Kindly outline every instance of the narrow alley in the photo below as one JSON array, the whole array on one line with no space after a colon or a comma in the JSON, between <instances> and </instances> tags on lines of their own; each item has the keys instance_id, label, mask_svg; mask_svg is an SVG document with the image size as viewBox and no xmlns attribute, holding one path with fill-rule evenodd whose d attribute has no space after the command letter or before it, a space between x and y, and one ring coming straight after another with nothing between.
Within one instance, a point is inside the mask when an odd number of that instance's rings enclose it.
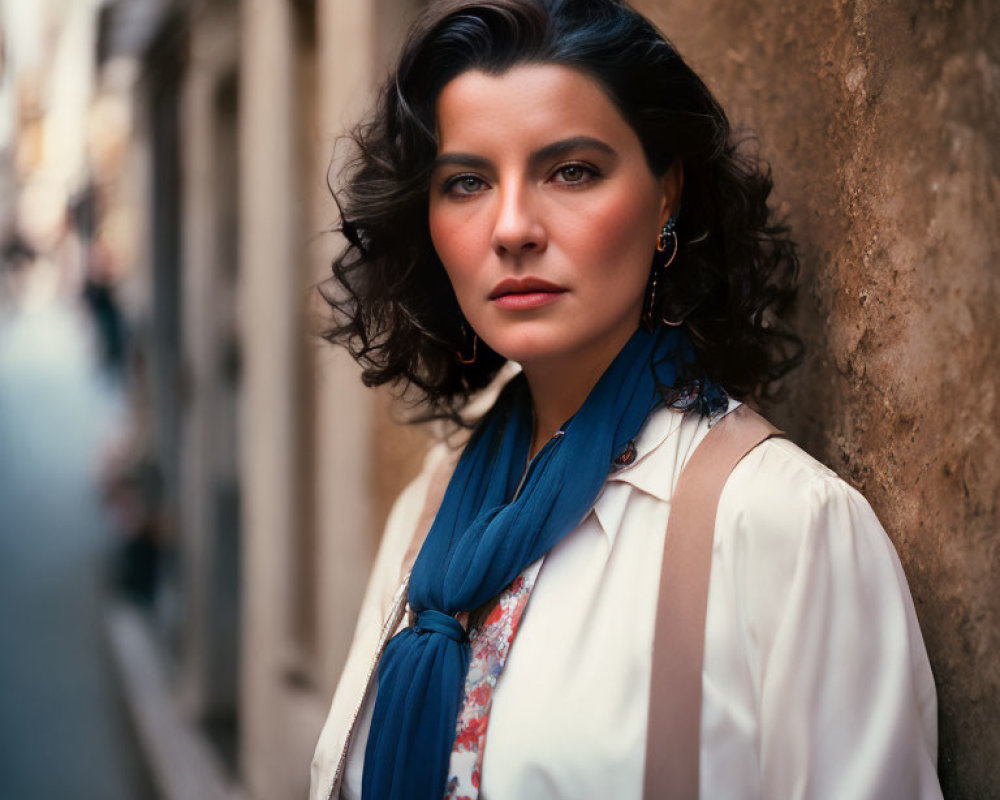
<instances>
[{"instance_id":1,"label":"narrow alley","mask_svg":"<svg viewBox=\"0 0 1000 800\"><path fill-rule=\"evenodd\" d=\"M111 543L95 479L101 450L118 417L118 394L100 371L93 356L92 331L82 310L40 287L30 288L19 307L0 308L0 651L0 797L19 800L71 797L79 800L144 800L152 797L112 669L102 623Z\"/></svg>"}]
</instances>

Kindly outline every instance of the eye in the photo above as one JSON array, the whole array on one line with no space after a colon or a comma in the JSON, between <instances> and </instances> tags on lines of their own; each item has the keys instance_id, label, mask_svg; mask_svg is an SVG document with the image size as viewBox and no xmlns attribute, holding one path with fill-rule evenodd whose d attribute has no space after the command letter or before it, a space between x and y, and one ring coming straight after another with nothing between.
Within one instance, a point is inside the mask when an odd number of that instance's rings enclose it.
<instances>
[{"instance_id":1,"label":"eye","mask_svg":"<svg viewBox=\"0 0 1000 800\"><path fill-rule=\"evenodd\" d=\"M485 181L475 175L469 174L463 174L451 178L446 181L443 188L444 193L458 196L475 194L482 190L486 187Z\"/></svg>"},{"instance_id":2,"label":"eye","mask_svg":"<svg viewBox=\"0 0 1000 800\"><path fill-rule=\"evenodd\" d=\"M557 168L553 176L557 183L575 184L587 183L596 178L600 175L599 171L593 166L579 162L571 162L563 165Z\"/></svg>"}]
</instances>

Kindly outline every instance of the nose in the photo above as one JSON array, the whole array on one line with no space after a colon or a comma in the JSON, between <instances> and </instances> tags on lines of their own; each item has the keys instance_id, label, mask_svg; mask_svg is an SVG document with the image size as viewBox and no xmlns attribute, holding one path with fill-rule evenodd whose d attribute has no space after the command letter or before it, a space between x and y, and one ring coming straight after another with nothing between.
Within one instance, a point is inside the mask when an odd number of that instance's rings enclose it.
<instances>
[{"instance_id":1,"label":"nose","mask_svg":"<svg viewBox=\"0 0 1000 800\"><path fill-rule=\"evenodd\" d=\"M547 236L545 228L541 221L536 202L531 193L530 188L519 182L509 185L498 193L499 205L493 231L493 246L496 254L517 256L529 252L540 252L546 247Z\"/></svg>"}]
</instances>

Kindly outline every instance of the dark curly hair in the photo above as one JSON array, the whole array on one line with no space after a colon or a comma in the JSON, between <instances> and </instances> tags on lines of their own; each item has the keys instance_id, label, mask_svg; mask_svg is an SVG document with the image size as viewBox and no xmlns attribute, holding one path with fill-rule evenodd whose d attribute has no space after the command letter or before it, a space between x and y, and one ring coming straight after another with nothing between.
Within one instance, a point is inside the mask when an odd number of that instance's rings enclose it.
<instances>
[{"instance_id":1,"label":"dark curly hair","mask_svg":"<svg viewBox=\"0 0 1000 800\"><path fill-rule=\"evenodd\" d=\"M677 226L678 252L669 270L662 269L664 254L656 254L650 272L659 276L652 318L683 321L692 338L699 371L737 398L766 397L770 384L801 360L801 340L776 325L792 299L799 261L785 225L774 221L766 203L772 187L771 173L735 139L724 111L701 80L648 20L619 0L445 0L431 4L411 29L397 66L382 89L373 115L353 131L354 157L348 162L345 186L337 200L347 248L333 263L334 286L321 289L334 314L325 339L345 345L362 367L365 385L393 384L404 389L415 389L429 416L455 417L472 393L488 384L505 360L480 342L476 363L461 364L455 353L468 349L462 314L427 227L430 171L436 155L435 108L438 95L449 81L471 68L496 75L525 62L572 66L598 81L638 135L652 173L660 177L680 158L685 178Z\"/></svg>"}]
</instances>

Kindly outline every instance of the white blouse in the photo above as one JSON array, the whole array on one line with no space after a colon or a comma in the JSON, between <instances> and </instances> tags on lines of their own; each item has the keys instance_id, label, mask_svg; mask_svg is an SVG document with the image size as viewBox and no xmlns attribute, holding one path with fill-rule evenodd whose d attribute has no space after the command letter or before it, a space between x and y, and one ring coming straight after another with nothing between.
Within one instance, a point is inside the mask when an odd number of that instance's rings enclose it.
<instances>
[{"instance_id":1,"label":"white blouse","mask_svg":"<svg viewBox=\"0 0 1000 800\"><path fill-rule=\"evenodd\" d=\"M701 797L707 800L928 800L942 797L936 773L936 698L932 675L903 571L892 545L863 496L792 443L778 439L760 445L735 468L722 494L717 513L706 626L700 759ZM681 469L709 428L704 419L663 408L651 417L638 440L636 461L611 475L591 513L544 558L539 576L495 692L482 771L481 800L641 799L654 618L670 498ZM360 799L363 761L375 692L373 681L350 745L340 798ZM417 492L405 493L389 524L412 526L423 499ZM316 765L333 761L321 738L314 764L313 798L321 798ZM388 532L386 540L405 541L405 536Z\"/></svg>"}]
</instances>

